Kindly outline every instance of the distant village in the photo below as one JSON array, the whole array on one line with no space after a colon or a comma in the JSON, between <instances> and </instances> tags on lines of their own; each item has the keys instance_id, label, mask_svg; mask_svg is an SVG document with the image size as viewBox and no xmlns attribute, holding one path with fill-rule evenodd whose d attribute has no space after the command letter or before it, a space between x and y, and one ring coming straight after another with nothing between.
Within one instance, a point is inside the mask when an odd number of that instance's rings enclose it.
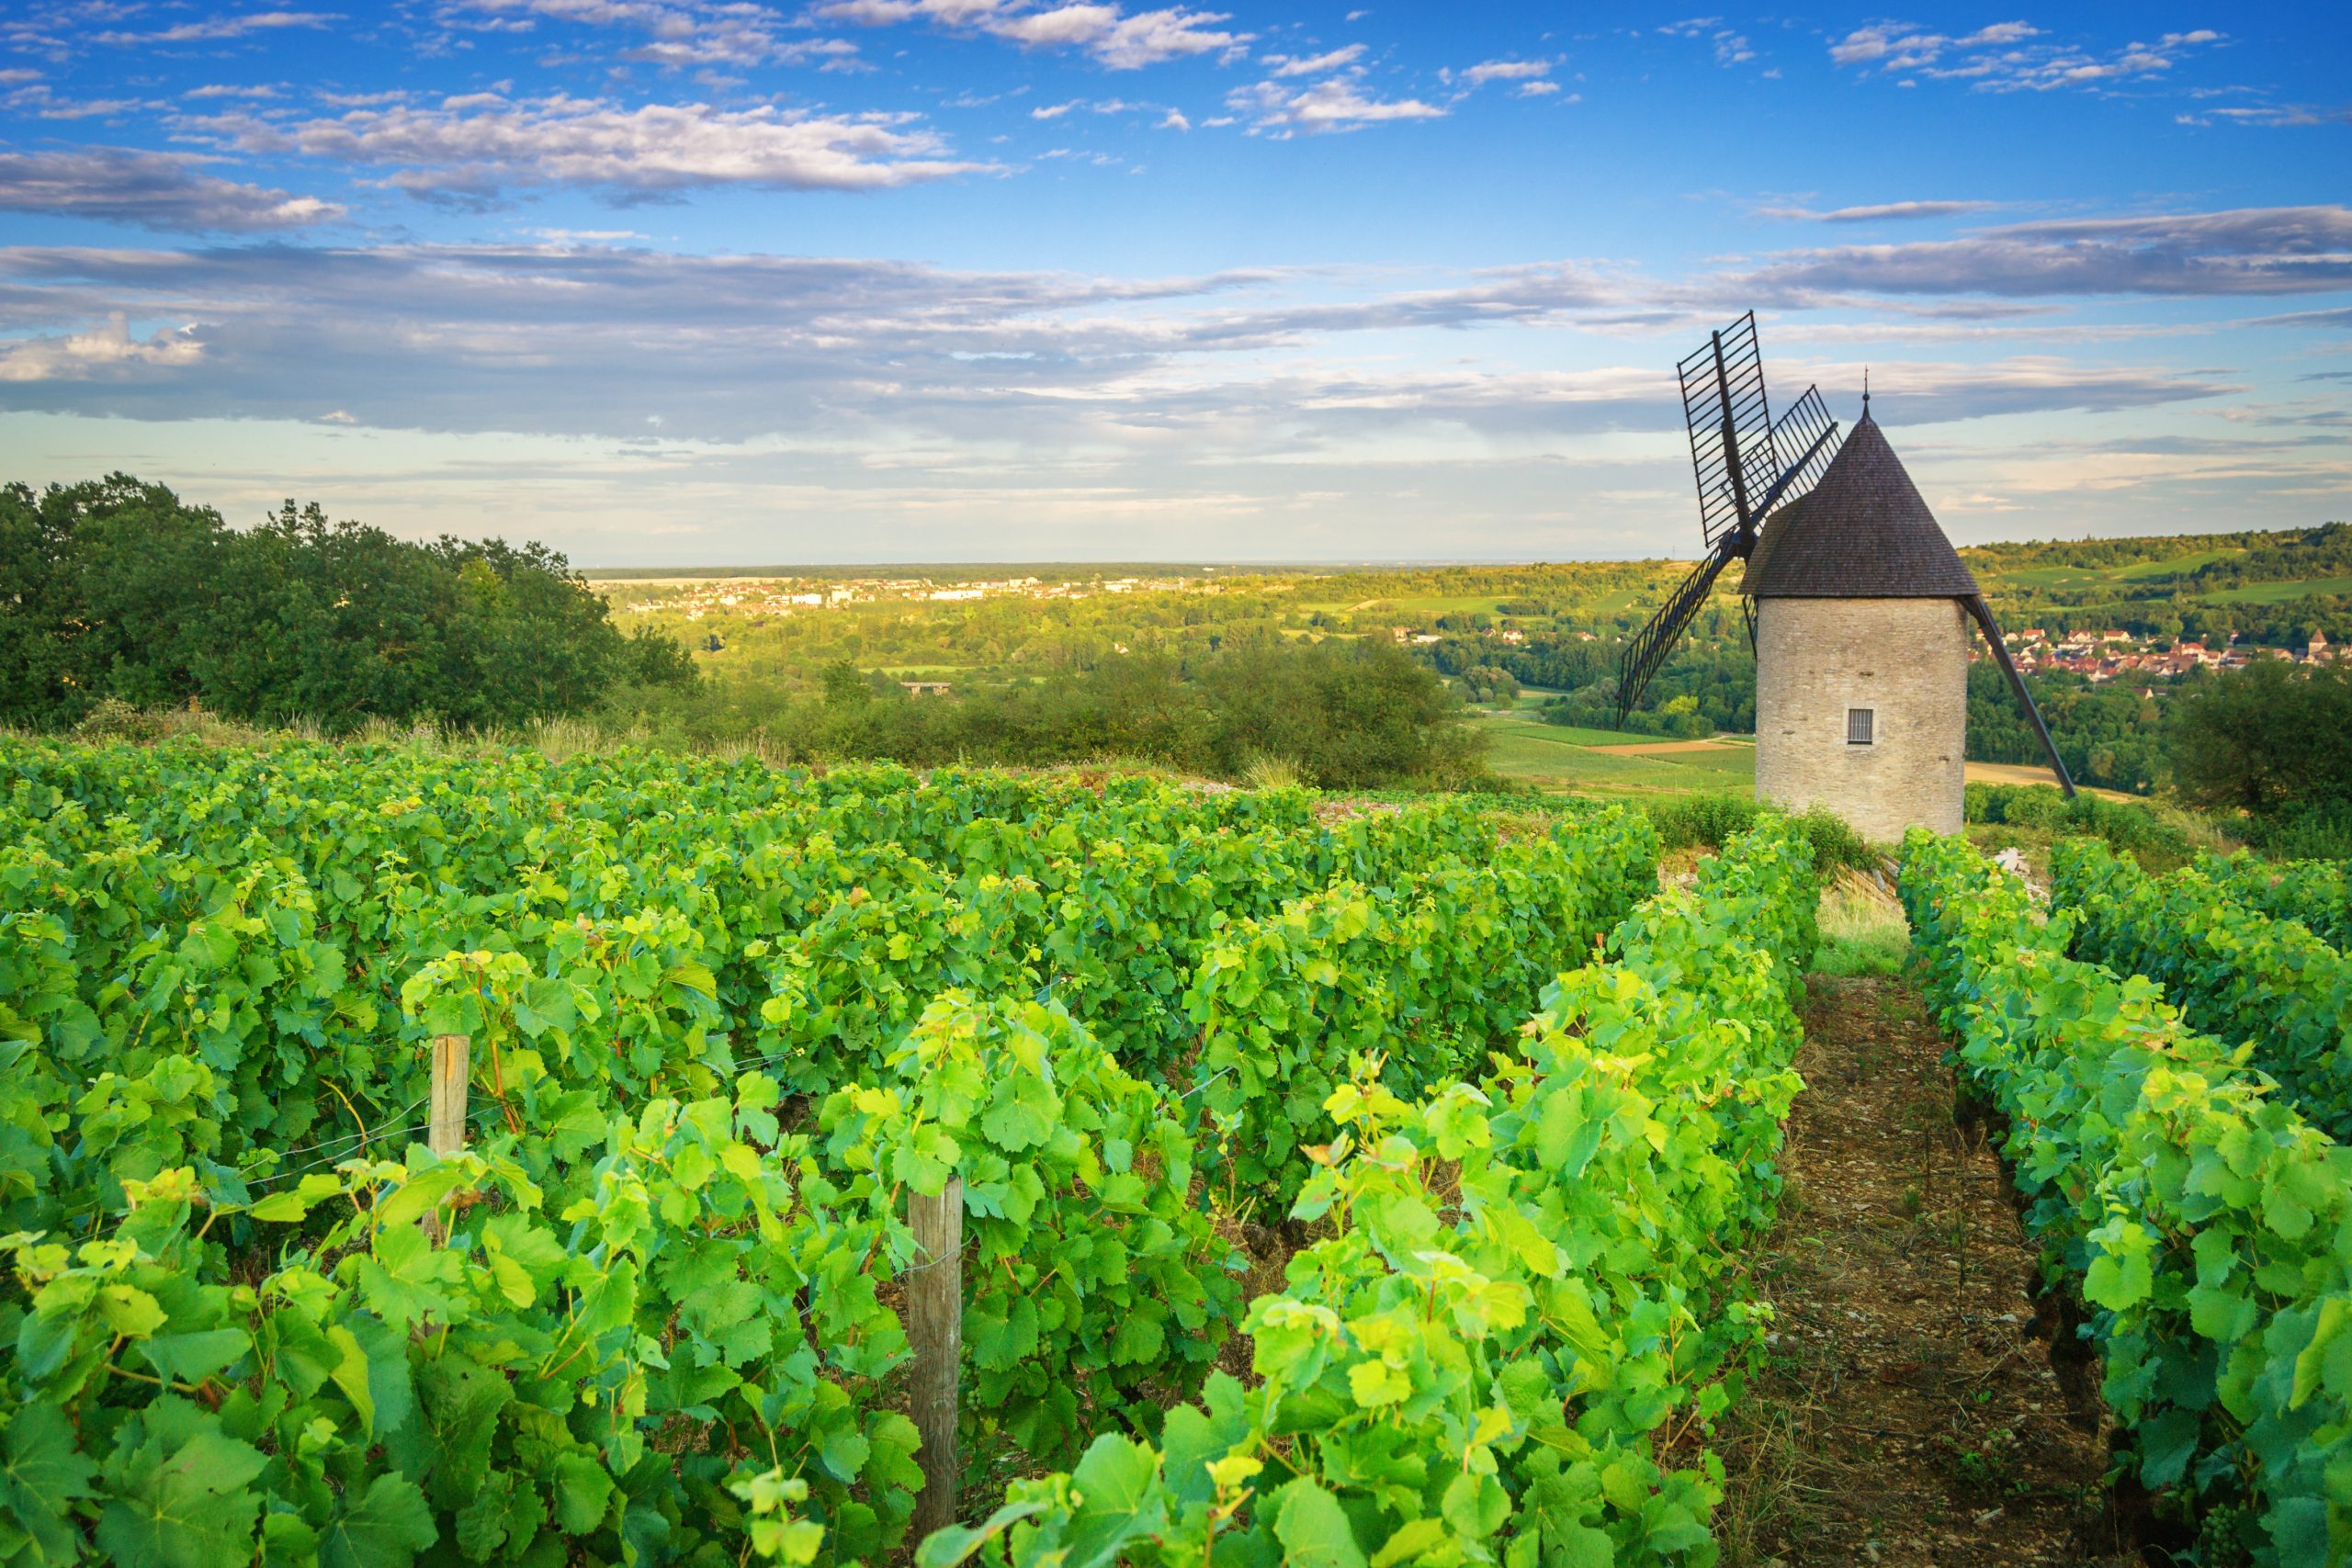
<instances>
[{"instance_id":1,"label":"distant village","mask_svg":"<svg viewBox=\"0 0 2352 1568\"><path fill-rule=\"evenodd\" d=\"M2245 667L2257 658L2320 664L2335 662L2342 651L2316 629L2301 649L2248 646L2241 649L2234 634L2224 647L2215 648L2195 639L2177 639L2168 649L2143 642L2122 630L2076 631L2053 639L2041 627L2028 627L2005 636L2017 664L2029 673L2064 670L2095 683L2121 680L2172 679L2201 669L2229 670ZM1972 642L1971 662L1984 655Z\"/></svg>"},{"instance_id":2,"label":"distant village","mask_svg":"<svg viewBox=\"0 0 2352 1568\"><path fill-rule=\"evenodd\" d=\"M1037 600L1078 600L1100 594L1194 591L1216 593L1225 586L1215 581L1187 577L1141 578L1046 582L1033 576L965 581L942 586L928 579L861 578L829 581L814 587L805 579L760 580L730 579L689 581L675 596L631 601L619 607L635 614L672 613L694 622L716 613L788 615L805 609L837 609L854 604L888 602L922 603L963 603L1011 596ZM617 581L594 585L616 594L629 587L647 584Z\"/></svg>"},{"instance_id":3,"label":"distant village","mask_svg":"<svg viewBox=\"0 0 2352 1568\"><path fill-rule=\"evenodd\" d=\"M782 615L883 603L965 603L1006 598L1047 601L1148 592L1222 592L1229 584L1212 577L1182 575L1048 581L1031 576L940 582L927 578L621 580L598 584L628 613L676 615L692 623L714 615ZM2018 666L2030 674L2063 670L2092 682L2169 681L2201 669L2232 670L2263 658L2313 664L2335 664L2346 652L2316 630L2300 649L2241 644L2235 634L2221 648L2196 639L2143 639L2120 629L2068 632L2054 636L2033 626L2006 635ZM1454 617L1443 616L1435 631L1421 626L1393 626L1385 629L1396 642L1426 646L1464 634L1446 628ZM1481 615L1468 635L1509 646L1523 646L1531 635L1520 627L1492 625ZM916 694L944 694L951 689L945 682L910 681L900 682ZM621 602L622 592L673 586L677 592ZM1596 634L1579 629L1567 635L1589 642ZM1985 656L1972 641L1971 662Z\"/></svg>"}]
</instances>

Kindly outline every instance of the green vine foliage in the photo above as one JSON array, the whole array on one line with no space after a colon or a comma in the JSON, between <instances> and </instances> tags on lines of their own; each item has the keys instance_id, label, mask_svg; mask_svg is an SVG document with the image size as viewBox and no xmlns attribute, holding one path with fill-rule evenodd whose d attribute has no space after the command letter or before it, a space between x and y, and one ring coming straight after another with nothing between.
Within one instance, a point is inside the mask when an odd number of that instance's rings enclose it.
<instances>
[{"instance_id":1,"label":"green vine foliage","mask_svg":"<svg viewBox=\"0 0 2352 1568\"><path fill-rule=\"evenodd\" d=\"M1195 1393L1238 1313L1236 1279L1194 1167L1198 1032L1183 1004L1200 959L1238 928L1328 887L1365 887L1414 914L1424 952L1390 951L1408 1005L1387 1027L1429 1056L1415 1071L1432 1095L1515 1033L1537 992L1649 885L1655 844L1638 820L1601 813L1540 846L1501 845L1477 812L1453 803L1324 822L1298 792L1204 795L1155 781L1071 782L863 768L820 775L626 753L555 762L526 753L445 756L395 747L93 748L0 739L11 782L0 807L0 1562L579 1563L878 1561L901 1547L918 1479L899 1380L906 1342L890 1303L908 1243L895 1203L936 1135L952 1137L973 1191L969 1372L978 1431L1058 1464L1105 1428L1158 1445ZM470 1153L437 1160L421 1146L431 1035L472 1040ZM1703 1512L1703 1474L1674 1493ZM1432 1166L1433 1213L1454 1199ZM1702 1364L1679 1346L1665 1377Z\"/></svg>"},{"instance_id":2,"label":"green vine foliage","mask_svg":"<svg viewBox=\"0 0 2352 1568\"><path fill-rule=\"evenodd\" d=\"M779 1063L803 1093L874 1077L935 995L946 987L988 991L1034 989L1045 908L1035 883L989 875L965 897L934 886L912 887L892 897L843 899L787 946L774 964L771 997L763 1006L757 1044L763 1057Z\"/></svg>"},{"instance_id":3,"label":"green vine foliage","mask_svg":"<svg viewBox=\"0 0 2352 1568\"><path fill-rule=\"evenodd\" d=\"M965 1391L967 1422L1001 1430L1033 1458L1067 1463L1089 1429L1111 1420L1154 1430L1163 1405L1193 1394L1238 1316L1239 1258L1193 1199L1193 1147L1158 1089L1128 1074L1057 1005L984 999L954 990L937 998L890 1059L884 1082L836 1090L819 1114L829 1164L850 1176L845 1194L890 1226L901 1258L914 1258L913 1241L899 1223L905 1191L938 1196L952 1173L962 1176L966 1223L964 1339L972 1373Z\"/></svg>"},{"instance_id":4,"label":"green vine foliage","mask_svg":"<svg viewBox=\"0 0 2352 1568\"><path fill-rule=\"evenodd\" d=\"M91 1542L104 1562L187 1565L236 1561L401 1566L432 1546L449 1562L688 1558L742 1522L729 1483L749 1463L791 1468L834 1556L863 1560L899 1539L920 1483L912 1427L876 1398L883 1379L906 1355L897 1318L878 1302L872 1261L884 1238L871 1221L805 1204L774 1156L775 1085L752 1074L729 1099L650 1101L637 1118L616 1121L559 1215L514 1157L512 1137L444 1162L415 1146L405 1164L357 1158L236 1209L214 1202L187 1168L124 1183L129 1211L107 1234L72 1248L22 1232L6 1238L22 1299L0 1309L16 1352L6 1401L6 1498L19 1535L0 1539L8 1562L72 1562ZM294 1238L256 1278L225 1270L220 1222L233 1216ZM676 1437L712 1427L760 1443L676 1446ZM425 1235L428 1216L451 1226L446 1246ZM331 1222L314 1242L298 1239L314 1217Z\"/></svg>"},{"instance_id":5,"label":"green vine foliage","mask_svg":"<svg viewBox=\"0 0 2352 1568\"><path fill-rule=\"evenodd\" d=\"M2124 974L2139 973L2154 979L2193 1026L2233 1042L2249 1042L2255 1065L2271 1076L2309 1120L2339 1140L2352 1135L2352 963L2298 921L2276 919L2231 896L2236 883L2221 862L2207 861L2154 878L2096 840L2063 840L2052 856L2052 898L2074 916L2072 949L2075 955Z\"/></svg>"},{"instance_id":6,"label":"green vine foliage","mask_svg":"<svg viewBox=\"0 0 2352 1568\"><path fill-rule=\"evenodd\" d=\"M2199 1527L2203 1561L2280 1565L2345 1562L2352 1547L2352 1153L2311 1124L2235 1050L2186 1026L2154 982L2066 956L2075 917L2063 910L2039 921L2024 889L1962 843L1915 833L1906 843L1902 889L1936 1002L1972 1079L2008 1119L2004 1143L2051 1273L2078 1286L2106 1371L2105 1392L2144 1483Z\"/></svg>"},{"instance_id":7,"label":"green vine foliage","mask_svg":"<svg viewBox=\"0 0 2352 1568\"><path fill-rule=\"evenodd\" d=\"M2194 863L2234 899L2277 919L2300 921L2316 937L2340 952L2352 946L2352 866L2342 861L2322 860L2271 862L2244 852L2228 857L2203 855Z\"/></svg>"},{"instance_id":8,"label":"green vine foliage","mask_svg":"<svg viewBox=\"0 0 2352 1568\"><path fill-rule=\"evenodd\" d=\"M1012 1484L1004 1506L980 1526L943 1530L922 1543L917 1561L933 1568L968 1560L1030 1565L1326 1563L1711 1564L1718 1553L1706 1524L1722 1494L1719 1460L1669 1470L1660 1457L1722 1408L1767 1319L1732 1286L1728 1247L1770 1214L1778 1122L1798 1084L1789 1066L1799 1034L1776 959L1752 946L1739 927L1774 884L1786 903L1815 897L1808 863L1768 827L1722 858L1741 864L1751 847L1768 870L1662 899L1620 929L1620 957L1563 976L1534 1032L1480 1085L1451 1080L1413 1102L1388 1089L1377 1054L1360 1055L1325 1100L1334 1141L1313 1151L1295 1212L1324 1233L1292 1259L1284 1289L1250 1306L1254 1387L1213 1373L1198 1404L1171 1409L1157 1443L1124 1434L1099 1435L1071 1472ZM1695 978L1701 993L1669 1001L1650 976Z\"/></svg>"},{"instance_id":9,"label":"green vine foliage","mask_svg":"<svg viewBox=\"0 0 2352 1568\"><path fill-rule=\"evenodd\" d=\"M1297 1194L1306 1168L1297 1151L1329 1140L1335 1130L1322 1106L1358 1053L1382 1051L1390 1089L1410 1097L1472 1066L1530 1012L1551 977L1584 954L1655 881L1656 840L1645 818L1613 809L1566 825L1534 843L1498 850L1480 864L1442 862L1391 888L1341 882L1297 900L1269 918L1234 923L1211 943L1195 970L1184 1004L1200 1031L1194 1085L1221 1134L1219 1182L1277 1213Z\"/></svg>"}]
</instances>

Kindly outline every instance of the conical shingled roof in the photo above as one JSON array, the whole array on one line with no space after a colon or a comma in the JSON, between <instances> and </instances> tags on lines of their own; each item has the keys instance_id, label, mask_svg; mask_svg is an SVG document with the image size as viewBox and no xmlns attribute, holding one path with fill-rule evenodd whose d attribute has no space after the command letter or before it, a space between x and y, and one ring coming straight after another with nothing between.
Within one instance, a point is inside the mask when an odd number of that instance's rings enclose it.
<instances>
[{"instance_id":1,"label":"conical shingled roof","mask_svg":"<svg viewBox=\"0 0 2352 1568\"><path fill-rule=\"evenodd\" d=\"M1740 592L1754 597L1825 598L1966 597L1979 593L1979 587L1940 528L1867 408L1811 492L1768 519L1746 568Z\"/></svg>"}]
</instances>

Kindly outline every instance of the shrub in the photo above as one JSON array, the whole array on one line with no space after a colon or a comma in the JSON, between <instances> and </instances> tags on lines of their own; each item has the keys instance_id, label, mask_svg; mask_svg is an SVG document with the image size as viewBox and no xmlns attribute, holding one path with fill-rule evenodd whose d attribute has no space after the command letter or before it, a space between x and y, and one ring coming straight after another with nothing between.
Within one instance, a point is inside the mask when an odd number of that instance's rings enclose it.
<instances>
[{"instance_id":1,"label":"shrub","mask_svg":"<svg viewBox=\"0 0 2352 1568\"><path fill-rule=\"evenodd\" d=\"M1746 796L1718 794L1682 796L1645 805L1664 849L1700 848L1718 851L1732 838L1753 828L1760 817L1779 814ZM1826 871L1841 865L1863 872L1876 872L1884 859L1852 825L1826 808L1815 807L1803 813L1788 815L1812 847L1816 864Z\"/></svg>"},{"instance_id":2,"label":"shrub","mask_svg":"<svg viewBox=\"0 0 2352 1568\"><path fill-rule=\"evenodd\" d=\"M2352 805L2338 803L2326 806L2308 806L2267 820L2252 818L2238 829L2246 841L2271 860L2352 860Z\"/></svg>"},{"instance_id":3,"label":"shrub","mask_svg":"<svg viewBox=\"0 0 2352 1568\"><path fill-rule=\"evenodd\" d=\"M119 698L107 696L96 703L74 728L75 737L96 741L114 740L144 743L161 739L167 731L164 717L159 713L143 710Z\"/></svg>"},{"instance_id":4,"label":"shrub","mask_svg":"<svg viewBox=\"0 0 2352 1568\"><path fill-rule=\"evenodd\" d=\"M2201 824L2196 833L2181 813L2162 814L2153 804L2126 803L2083 792L2069 801L2053 784L1967 784L1964 819L1975 824L2004 824L2039 832L2093 836L2113 847L2172 864L2188 859L2200 846L2199 838L2219 839Z\"/></svg>"}]
</instances>

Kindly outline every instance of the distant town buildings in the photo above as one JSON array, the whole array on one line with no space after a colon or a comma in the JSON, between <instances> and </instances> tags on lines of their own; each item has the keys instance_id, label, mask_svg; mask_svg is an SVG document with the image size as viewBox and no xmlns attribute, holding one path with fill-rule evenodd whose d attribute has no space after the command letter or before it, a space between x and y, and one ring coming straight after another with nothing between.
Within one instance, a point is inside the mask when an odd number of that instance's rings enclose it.
<instances>
[{"instance_id":1,"label":"distant town buildings","mask_svg":"<svg viewBox=\"0 0 2352 1568\"><path fill-rule=\"evenodd\" d=\"M1080 580L1046 582L1032 575L942 583L926 578L674 580L679 591L664 598L638 598L616 606L630 614L673 614L693 623L715 613L767 617L890 602L966 604L999 599L1077 600L1099 594L1186 592L1215 595L1229 591L1226 583L1191 576ZM2343 659L2345 650L2316 630L2301 649L2240 646L2234 635L2220 649L2196 639L2141 639L2119 628L2078 630L2053 637L2044 626L2027 626L2006 637L2018 666L2030 673L2064 670L2097 684L2123 679L2147 694L2150 681L2167 681L2200 669L2235 670L2259 658L2333 664ZM1448 633L1397 624L1385 629L1398 643L1425 646L1464 635L1509 647L1525 646L1531 633L1509 624L1469 633ZM944 694L946 682L900 682L913 694ZM1559 633L1583 642L1595 640L1596 633L1582 629ZM616 581L602 585L616 592L632 585ZM1290 584L1272 584L1265 592L1290 592ZM1972 644L1971 661L1983 655Z\"/></svg>"},{"instance_id":2,"label":"distant town buildings","mask_svg":"<svg viewBox=\"0 0 2352 1568\"><path fill-rule=\"evenodd\" d=\"M1046 583L1032 576L939 584L923 578L857 578L813 585L807 580L729 579L684 583L682 592L666 599L637 598L618 606L628 614L667 613L695 621L716 612L781 615L811 609L838 609L848 605L886 602L967 603L1007 597L1078 600L1098 593L1121 594L1152 592L1198 592L1213 595L1225 592L1225 584L1188 577L1114 579ZM616 582L606 585L616 590L628 585Z\"/></svg>"},{"instance_id":3,"label":"distant town buildings","mask_svg":"<svg viewBox=\"0 0 2352 1568\"><path fill-rule=\"evenodd\" d=\"M2041 627L2026 627L2006 638L2017 663L2029 673L2060 670L2080 675L2095 684L2119 679L2174 678L2200 669L2234 670L2262 658L2332 664L2340 651L2317 631L2301 652L2279 648L2239 647L2233 635L2226 647L2213 648L2198 639L2177 638L2167 648L2158 639L2137 639L2120 629L2070 633L2053 641ZM1982 656L1972 649L1971 660Z\"/></svg>"}]
</instances>

